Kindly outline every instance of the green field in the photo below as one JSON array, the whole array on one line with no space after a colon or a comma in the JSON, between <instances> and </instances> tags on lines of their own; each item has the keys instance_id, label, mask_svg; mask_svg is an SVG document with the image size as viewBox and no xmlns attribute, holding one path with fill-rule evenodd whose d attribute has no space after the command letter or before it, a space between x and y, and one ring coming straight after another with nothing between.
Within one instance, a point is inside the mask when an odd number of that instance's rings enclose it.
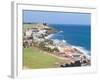
<instances>
[{"instance_id":1,"label":"green field","mask_svg":"<svg viewBox=\"0 0 100 80\"><path fill-rule=\"evenodd\" d=\"M27 24L23 24L23 27L24 29L29 28L33 28L33 25L35 26L35 24Z\"/></svg>"},{"instance_id":2,"label":"green field","mask_svg":"<svg viewBox=\"0 0 100 80\"><path fill-rule=\"evenodd\" d=\"M47 55L49 54L45 52L40 50L41 49L39 49L35 47L31 48L24 48L23 51L23 67L26 68L30 69L43 68L54 68L59 67L55 64L61 61L61 59L59 59L50 55Z\"/></svg>"}]
</instances>

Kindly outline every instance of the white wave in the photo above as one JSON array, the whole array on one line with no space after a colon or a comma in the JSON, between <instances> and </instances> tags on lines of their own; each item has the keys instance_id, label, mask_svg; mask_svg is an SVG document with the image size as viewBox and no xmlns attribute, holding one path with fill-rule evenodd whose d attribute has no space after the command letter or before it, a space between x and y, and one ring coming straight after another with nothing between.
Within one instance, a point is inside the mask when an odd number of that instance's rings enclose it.
<instances>
[{"instance_id":1,"label":"white wave","mask_svg":"<svg viewBox=\"0 0 100 80\"><path fill-rule=\"evenodd\" d=\"M59 31L59 33L62 33L64 31Z\"/></svg>"},{"instance_id":2,"label":"white wave","mask_svg":"<svg viewBox=\"0 0 100 80\"><path fill-rule=\"evenodd\" d=\"M62 31L57 32L59 33L51 34L45 37L47 39L49 39L58 34L64 32Z\"/></svg>"},{"instance_id":3,"label":"white wave","mask_svg":"<svg viewBox=\"0 0 100 80\"><path fill-rule=\"evenodd\" d=\"M58 39L51 39L56 43L62 42Z\"/></svg>"},{"instance_id":4,"label":"white wave","mask_svg":"<svg viewBox=\"0 0 100 80\"><path fill-rule=\"evenodd\" d=\"M58 34L63 33L63 31L60 31L55 34Z\"/></svg>"},{"instance_id":5,"label":"white wave","mask_svg":"<svg viewBox=\"0 0 100 80\"><path fill-rule=\"evenodd\" d=\"M51 34L47 36L46 35L45 39L49 39L53 37L55 34Z\"/></svg>"},{"instance_id":6,"label":"white wave","mask_svg":"<svg viewBox=\"0 0 100 80\"><path fill-rule=\"evenodd\" d=\"M62 40L63 43L66 43L66 40Z\"/></svg>"},{"instance_id":7,"label":"white wave","mask_svg":"<svg viewBox=\"0 0 100 80\"><path fill-rule=\"evenodd\" d=\"M70 45L71 44L67 43L67 41L63 39L64 40L54 39L50 39L56 43L62 43L66 45Z\"/></svg>"},{"instance_id":8,"label":"white wave","mask_svg":"<svg viewBox=\"0 0 100 80\"><path fill-rule=\"evenodd\" d=\"M74 46L72 45L73 48L75 48L81 52L89 59L90 59L90 54L89 56L90 53L91 52L82 47L78 46Z\"/></svg>"},{"instance_id":9,"label":"white wave","mask_svg":"<svg viewBox=\"0 0 100 80\"><path fill-rule=\"evenodd\" d=\"M51 39L56 43L60 43L58 42L67 43L67 41L63 39L64 40L55 39Z\"/></svg>"}]
</instances>

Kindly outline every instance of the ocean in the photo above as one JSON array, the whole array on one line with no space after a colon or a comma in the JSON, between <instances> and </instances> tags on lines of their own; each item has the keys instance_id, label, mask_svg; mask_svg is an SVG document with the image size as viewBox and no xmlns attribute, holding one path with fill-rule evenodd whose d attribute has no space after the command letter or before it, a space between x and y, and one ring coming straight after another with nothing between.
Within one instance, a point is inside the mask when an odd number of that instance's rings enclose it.
<instances>
[{"instance_id":1,"label":"ocean","mask_svg":"<svg viewBox=\"0 0 100 80\"><path fill-rule=\"evenodd\" d=\"M51 38L54 39L62 40L67 41L65 42L71 45L81 49L86 52L87 52L88 55L92 54L90 53L91 49L91 29L90 25L68 25L54 24L49 24L49 27L51 27L55 29L56 31L57 29L57 33L54 33Z\"/></svg>"}]
</instances>

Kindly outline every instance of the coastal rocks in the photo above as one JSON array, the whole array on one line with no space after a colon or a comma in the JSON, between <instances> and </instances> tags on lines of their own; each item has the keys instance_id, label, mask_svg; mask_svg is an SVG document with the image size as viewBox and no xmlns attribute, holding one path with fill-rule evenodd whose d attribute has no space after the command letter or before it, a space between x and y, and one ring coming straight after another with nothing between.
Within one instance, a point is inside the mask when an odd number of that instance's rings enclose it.
<instances>
[{"instance_id":1,"label":"coastal rocks","mask_svg":"<svg viewBox=\"0 0 100 80\"><path fill-rule=\"evenodd\" d=\"M67 63L64 65L60 65L60 67L76 67L81 66L81 62L80 61L76 61L73 63L67 64Z\"/></svg>"},{"instance_id":2,"label":"coastal rocks","mask_svg":"<svg viewBox=\"0 0 100 80\"><path fill-rule=\"evenodd\" d=\"M28 29L27 28L24 36L25 37L27 37L23 40L26 41L22 44L24 44L23 46L29 45L33 44L33 46L38 48L44 51L48 52L48 54L52 54L57 56L60 57L65 58L70 60L69 63L60 64L60 67L72 67L81 66L85 66L90 65L90 59L84 54L85 53L75 47L72 46L68 44L66 44L66 41L62 40L52 39L48 38L48 36L56 32L56 30L50 27L45 23L43 24L34 24L32 28ZM32 37L30 40L29 37Z\"/></svg>"},{"instance_id":3,"label":"coastal rocks","mask_svg":"<svg viewBox=\"0 0 100 80\"><path fill-rule=\"evenodd\" d=\"M73 63L71 62L70 64L66 63L67 64L61 64L60 67L78 67L90 65L89 62L88 63L85 59L82 63L80 60L78 60Z\"/></svg>"}]
</instances>

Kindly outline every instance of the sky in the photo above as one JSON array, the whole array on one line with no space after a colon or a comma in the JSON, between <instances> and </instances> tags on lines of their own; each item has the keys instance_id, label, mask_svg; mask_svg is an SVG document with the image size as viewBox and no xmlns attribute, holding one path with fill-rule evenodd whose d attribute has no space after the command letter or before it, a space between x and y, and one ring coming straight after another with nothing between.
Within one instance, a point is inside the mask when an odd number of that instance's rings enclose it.
<instances>
[{"instance_id":1,"label":"sky","mask_svg":"<svg viewBox=\"0 0 100 80\"><path fill-rule=\"evenodd\" d=\"M26 23L43 23L44 22L50 24L65 24L80 25L90 25L91 23L91 14L87 13L82 13L68 12L57 12L43 11L38 11L24 10L23 13L23 22Z\"/></svg>"}]
</instances>

